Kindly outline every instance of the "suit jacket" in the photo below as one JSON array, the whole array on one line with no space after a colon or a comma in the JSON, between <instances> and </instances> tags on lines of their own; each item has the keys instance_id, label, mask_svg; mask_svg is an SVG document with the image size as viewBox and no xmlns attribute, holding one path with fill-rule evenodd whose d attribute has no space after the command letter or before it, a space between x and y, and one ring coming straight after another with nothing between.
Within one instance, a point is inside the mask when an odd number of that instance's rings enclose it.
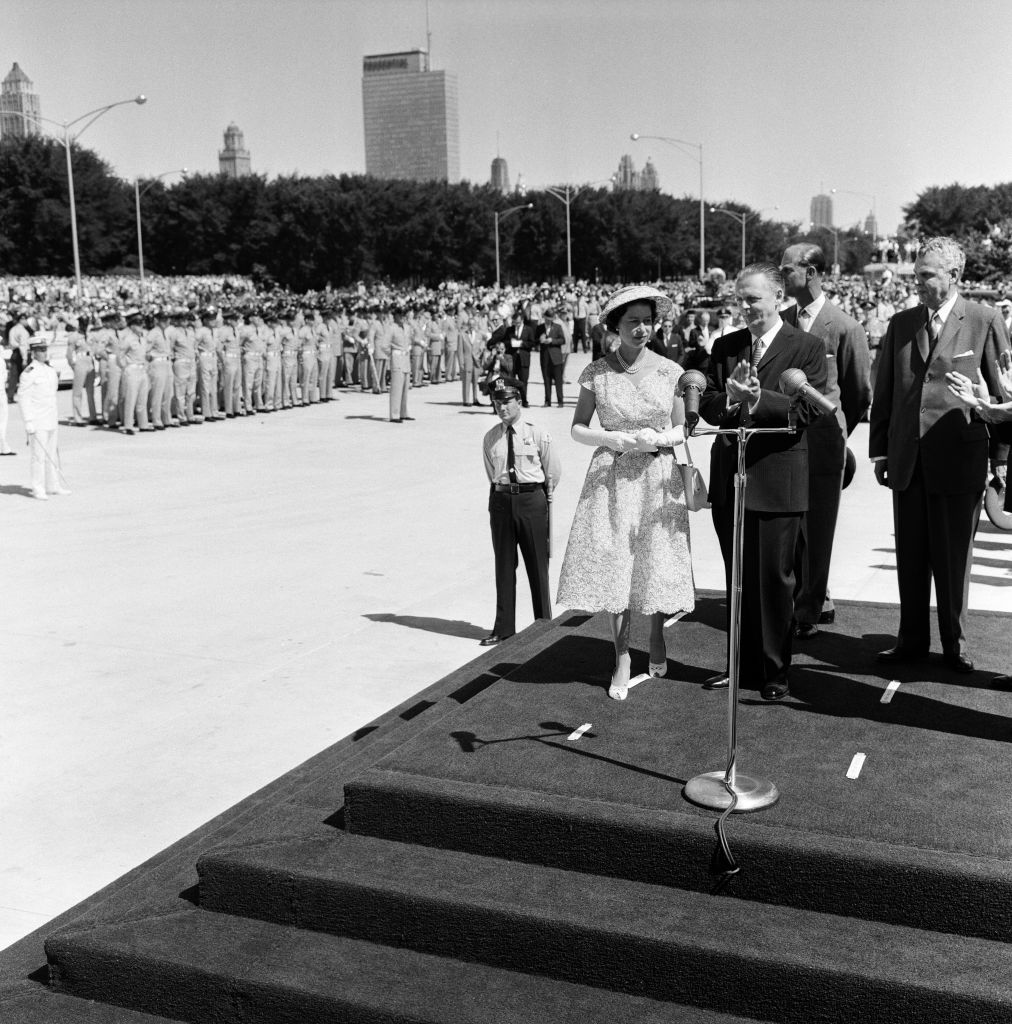
<instances>
[{"instance_id":1,"label":"suit jacket","mask_svg":"<svg viewBox=\"0 0 1012 1024\"><path fill-rule=\"evenodd\" d=\"M810 471L816 474L835 475L843 470L846 451L846 439L863 417L871 402L870 355L866 332L860 324L827 299L807 332L824 341L827 357L827 384L824 394L838 407L835 416L828 414L819 417L808 426ZM798 305L780 313L785 321L797 327Z\"/></svg>"},{"instance_id":2,"label":"suit jacket","mask_svg":"<svg viewBox=\"0 0 1012 1024\"><path fill-rule=\"evenodd\" d=\"M503 341L506 346L507 353L512 356L516 365L523 366L529 366L532 352L537 349L534 334L534 328L529 325L523 326L518 333L514 324L501 326L492 336L491 342ZM513 347L513 340L519 338L520 344L518 348Z\"/></svg>"},{"instance_id":3,"label":"suit jacket","mask_svg":"<svg viewBox=\"0 0 1012 1024\"><path fill-rule=\"evenodd\" d=\"M948 390L944 374L955 370L976 381L979 369L991 394L1000 394L993 369L1000 353L1009 349L1009 338L999 311L958 297L932 349L927 328L929 311L923 304L894 314L880 348L870 420L869 453L872 459L884 456L888 459L888 485L896 491L908 488L919 456L926 491L937 494L960 494L982 491L988 479L988 431L984 422L976 418Z\"/></svg>"},{"instance_id":4,"label":"suit jacket","mask_svg":"<svg viewBox=\"0 0 1012 1024\"><path fill-rule=\"evenodd\" d=\"M562 348L566 343L566 336L560 323L554 322L548 325L543 322L536 325L534 339L542 347L542 360L546 360L553 365L561 365L565 360L565 353Z\"/></svg>"},{"instance_id":5,"label":"suit jacket","mask_svg":"<svg viewBox=\"0 0 1012 1024\"><path fill-rule=\"evenodd\" d=\"M800 513L808 509L808 447L805 427L817 417L806 402L793 400L779 390L779 374L792 367L801 368L813 388L823 392L827 378L825 346L821 340L784 322L756 368L762 390L761 399L753 415L745 403L729 409L725 384L740 360L749 361L753 337L746 328L718 338L711 350L705 390L700 400L700 415L709 423L723 428L787 426L791 418L798 428L795 434L754 434L747 444L745 461L748 480L745 495L745 508L751 511L779 514ZM734 476L737 469L738 445L736 437L725 435L716 437L711 452L709 497L712 504L731 504L734 499Z\"/></svg>"}]
</instances>

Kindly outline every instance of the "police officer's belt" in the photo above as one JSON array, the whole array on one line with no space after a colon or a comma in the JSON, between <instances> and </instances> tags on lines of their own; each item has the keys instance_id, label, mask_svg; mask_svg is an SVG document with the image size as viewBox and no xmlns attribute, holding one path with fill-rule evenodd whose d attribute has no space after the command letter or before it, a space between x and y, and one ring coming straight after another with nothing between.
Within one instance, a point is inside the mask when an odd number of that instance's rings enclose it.
<instances>
[{"instance_id":1,"label":"police officer's belt","mask_svg":"<svg viewBox=\"0 0 1012 1024\"><path fill-rule=\"evenodd\" d=\"M544 489L544 483L497 483L493 485L495 492L514 494L531 492Z\"/></svg>"}]
</instances>

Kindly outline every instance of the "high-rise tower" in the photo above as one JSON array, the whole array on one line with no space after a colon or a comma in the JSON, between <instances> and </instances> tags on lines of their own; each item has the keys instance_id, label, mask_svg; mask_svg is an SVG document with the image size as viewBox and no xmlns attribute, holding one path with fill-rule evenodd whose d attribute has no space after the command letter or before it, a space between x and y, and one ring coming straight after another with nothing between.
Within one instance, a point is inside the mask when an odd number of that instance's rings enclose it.
<instances>
[{"instance_id":1,"label":"high-rise tower","mask_svg":"<svg viewBox=\"0 0 1012 1024\"><path fill-rule=\"evenodd\" d=\"M15 62L0 86L0 138L19 137L41 134L41 127L37 118L41 117L40 97L33 91L34 87L32 82Z\"/></svg>"},{"instance_id":2,"label":"high-rise tower","mask_svg":"<svg viewBox=\"0 0 1012 1024\"><path fill-rule=\"evenodd\" d=\"M251 172L251 159L249 151L245 149L243 133L234 122L229 124L224 133L224 149L219 151L219 172L233 178L248 176Z\"/></svg>"},{"instance_id":3,"label":"high-rise tower","mask_svg":"<svg viewBox=\"0 0 1012 1024\"><path fill-rule=\"evenodd\" d=\"M365 56L363 60L363 97L366 173L382 179L434 180L455 183L460 180L459 151L458 93L456 76L444 71L430 71L428 64L428 54L420 49L403 52Z\"/></svg>"},{"instance_id":4,"label":"high-rise tower","mask_svg":"<svg viewBox=\"0 0 1012 1024\"><path fill-rule=\"evenodd\" d=\"M820 194L813 197L810 204L810 220L814 228L833 228L833 201L831 196L827 194Z\"/></svg>"},{"instance_id":5,"label":"high-rise tower","mask_svg":"<svg viewBox=\"0 0 1012 1024\"><path fill-rule=\"evenodd\" d=\"M504 195L508 194L510 190L508 167L507 162L504 158L498 156L492 161L491 168L491 187Z\"/></svg>"}]
</instances>

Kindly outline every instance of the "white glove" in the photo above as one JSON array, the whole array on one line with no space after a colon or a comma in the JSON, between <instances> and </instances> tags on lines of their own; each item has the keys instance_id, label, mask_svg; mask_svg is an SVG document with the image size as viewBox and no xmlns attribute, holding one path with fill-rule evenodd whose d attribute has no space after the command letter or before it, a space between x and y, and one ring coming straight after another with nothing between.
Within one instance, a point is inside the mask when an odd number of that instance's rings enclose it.
<instances>
[{"instance_id":1,"label":"white glove","mask_svg":"<svg viewBox=\"0 0 1012 1024\"><path fill-rule=\"evenodd\" d=\"M571 431L572 438L579 443L594 447L605 447L618 452L636 450L637 446L636 438L628 433L617 431L609 431L602 428L593 428L580 424L573 424Z\"/></svg>"}]
</instances>

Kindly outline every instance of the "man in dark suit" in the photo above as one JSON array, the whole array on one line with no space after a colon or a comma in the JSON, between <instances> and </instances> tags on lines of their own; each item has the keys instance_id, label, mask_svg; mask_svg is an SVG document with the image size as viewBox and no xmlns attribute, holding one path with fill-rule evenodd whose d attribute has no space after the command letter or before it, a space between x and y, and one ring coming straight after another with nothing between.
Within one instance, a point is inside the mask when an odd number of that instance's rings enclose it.
<instances>
[{"instance_id":1,"label":"man in dark suit","mask_svg":"<svg viewBox=\"0 0 1012 1024\"><path fill-rule=\"evenodd\" d=\"M493 333L492 342L504 341L507 354L512 355L515 378L519 381L523 408L529 407L528 396L528 384L530 369L531 355L537 348L534 338L534 328L530 325L525 324L522 310L518 307L513 314L511 323L503 326Z\"/></svg>"},{"instance_id":2,"label":"man in dark suit","mask_svg":"<svg viewBox=\"0 0 1012 1024\"><path fill-rule=\"evenodd\" d=\"M798 367L815 390L824 391L827 375L824 342L783 322L778 312L784 295L782 274L774 263L761 262L747 265L737 277L736 294L747 328L719 338L710 354L706 387L699 404L703 419L722 428L788 426L792 419L797 425L797 433L754 434L747 445L739 657L739 684L760 690L765 700L778 700L787 695L792 646L794 560L801 515L808 507L808 453L805 427L815 416L804 401L796 403L778 389L781 372ZM711 452L709 495L713 519L725 564L729 605L731 597L735 486L738 451L737 438L725 435L716 437ZM727 685L726 672L706 681L710 689Z\"/></svg>"},{"instance_id":3,"label":"man in dark suit","mask_svg":"<svg viewBox=\"0 0 1012 1024\"><path fill-rule=\"evenodd\" d=\"M673 321L670 317L666 317L657 328L647 345L648 349L665 358L678 362L681 351L682 336L675 332Z\"/></svg>"},{"instance_id":4,"label":"man in dark suit","mask_svg":"<svg viewBox=\"0 0 1012 1024\"><path fill-rule=\"evenodd\" d=\"M914 269L919 305L893 315L882 343L870 419L869 452L879 484L892 488L901 623L894 648L879 653L879 661L890 664L920 660L927 655L930 643L929 608L932 578L935 586L939 630L945 664L957 672L972 672L974 666L965 648L965 626L974 534L979 517L988 470L988 433L986 424L949 390L946 374L956 373L975 381L979 372L990 394L1001 394L995 367L1010 343L1000 312L960 298L958 287L966 254L952 238L931 238L920 247Z\"/></svg>"},{"instance_id":5,"label":"man in dark suit","mask_svg":"<svg viewBox=\"0 0 1012 1024\"><path fill-rule=\"evenodd\" d=\"M802 517L795 565L797 580L795 599L795 638L804 640L818 633L818 623L833 623L836 614L828 590L830 565L846 460L846 440L867 411L871 400L870 357L866 333L860 324L826 299L821 286L826 264L822 250L811 242L789 246L780 263L787 296L797 303L782 313L783 320L822 339L826 347L828 379L825 394L837 407L837 414L824 414L813 421L807 429L809 472L809 507Z\"/></svg>"},{"instance_id":6,"label":"man in dark suit","mask_svg":"<svg viewBox=\"0 0 1012 1024\"><path fill-rule=\"evenodd\" d=\"M543 312L543 320L535 327L535 340L540 347L540 361L545 390L545 407L551 407L551 388L554 381L558 405L563 406L563 374L566 355L564 349L566 338L561 324L555 320L554 308L546 307Z\"/></svg>"}]
</instances>

